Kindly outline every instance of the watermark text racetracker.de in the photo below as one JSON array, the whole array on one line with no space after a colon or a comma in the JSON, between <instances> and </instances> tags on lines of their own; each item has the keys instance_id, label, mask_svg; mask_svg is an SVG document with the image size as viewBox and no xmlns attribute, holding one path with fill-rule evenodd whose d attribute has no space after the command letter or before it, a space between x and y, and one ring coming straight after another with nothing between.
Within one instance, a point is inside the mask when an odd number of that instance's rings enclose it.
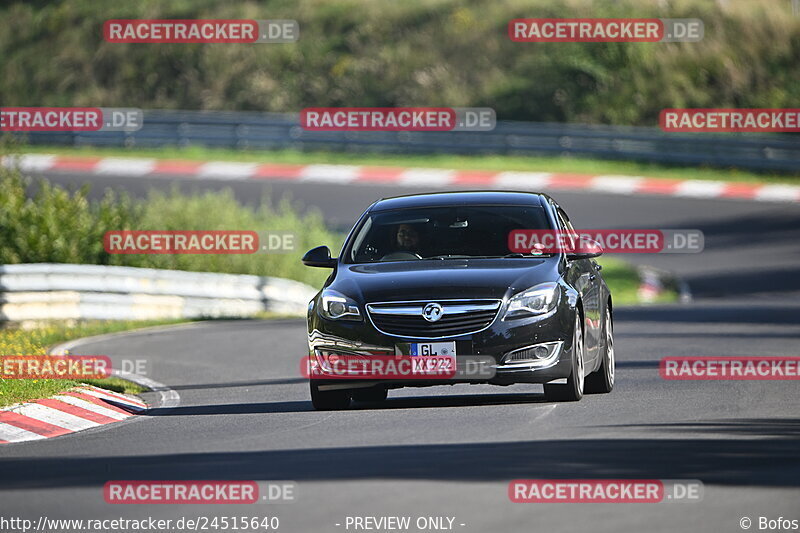
<instances>
[{"instance_id":1,"label":"watermark text racetracker.de","mask_svg":"<svg viewBox=\"0 0 800 533\"><path fill-rule=\"evenodd\" d=\"M607 230L520 230L511 230L508 235L508 247L511 253L533 254L556 253L591 253L595 252L612 253L700 253L704 247L704 233L699 230L621 229Z\"/></svg>"},{"instance_id":2,"label":"watermark text racetracker.de","mask_svg":"<svg viewBox=\"0 0 800 533\"><path fill-rule=\"evenodd\" d=\"M46 379L100 379L109 377L112 372L111 362L109 356L99 355L5 355L0 357L0 379L27 379L31 380Z\"/></svg>"},{"instance_id":3,"label":"watermark text racetracker.de","mask_svg":"<svg viewBox=\"0 0 800 533\"><path fill-rule=\"evenodd\" d=\"M294 251L296 246L296 235L292 232L281 231L259 232L247 230L163 230L113 230L105 233L103 242L105 251L111 254L243 254L266 253L286 253Z\"/></svg>"},{"instance_id":4,"label":"watermark text racetracker.de","mask_svg":"<svg viewBox=\"0 0 800 533\"><path fill-rule=\"evenodd\" d=\"M339 108L306 108L300 112L300 122L302 129L310 131L420 131L435 132L458 131L492 131L496 125L496 112L490 108L410 107L343 107Z\"/></svg>"},{"instance_id":5,"label":"watermark text racetracker.de","mask_svg":"<svg viewBox=\"0 0 800 533\"><path fill-rule=\"evenodd\" d=\"M103 496L106 503L111 504L246 504L269 503L294 503L298 496L297 482L291 481L266 481L246 480L242 481L226 480L116 480L105 483L103 490Z\"/></svg>"},{"instance_id":6,"label":"watermark text racetracker.de","mask_svg":"<svg viewBox=\"0 0 800 533\"><path fill-rule=\"evenodd\" d=\"M110 357L103 355L78 355L66 353L53 355L6 355L0 356L0 379L68 379L73 380L100 379L111 377L116 370L126 374L135 374L141 376L145 376L151 373L150 369L151 363L149 359L135 358L127 358L117 359L113 369Z\"/></svg>"},{"instance_id":7,"label":"watermark text racetracker.de","mask_svg":"<svg viewBox=\"0 0 800 533\"><path fill-rule=\"evenodd\" d=\"M650 503L673 502L698 502L702 500L704 491L703 483L699 480L615 479L518 479L510 482L508 486L508 498L515 503Z\"/></svg>"},{"instance_id":8,"label":"watermark text racetracker.de","mask_svg":"<svg viewBox=\"0 0 800 533\"><path fill-rule=\"evenodd\" d=\"M130 132L141 130L143 124L143 113L141 109L133 108L66 107L0 107L0 131L21 132Z\"/></svg>"},{"instance_id":9,"label":"watermark text racetracker.de","mask_svg":"<svg viewBox=\"0 0 800 533\"><path fill-rule=\"evenodd\" d=\"M620 18L522 18L511 20L508 24L508 37L515 42L696 42L702 40L704 35L704 25L701 19Z\"/></svg>"},{"instance_id":10,"label":"watermark text racetracker.de","mask_svg":"<svg viewBox=\"0 0 800 533\"><path fill-rule=\"evenodd\" d=\"M659 116L659 124L661 129L666 132L746 132L757 133L784 132L795 133L800 132L800 108L775 109L759 108L686 108L682 109L663 109Z\"/></svg>"},{"instance_id":11,"label":"watermark text racetracker.de","mask_svg":"<svg viewBox=\"0 0 800 533\"><path fill-rule=\"evenodd\" d=\"M414 380L491 379L496 375L496 362L492 357L472 355L433 355L419 356L403 354L392 355L384 354L351 354L339 353L323 349L316 349L314 355L301 358L300 373L305 378L313 379Z\"/></svg>"},{"instance_id":12,"label":"watermark text racetracker.de","mask_svg":"<svg viewBox=\"0 0 800 533\"><path fill-rule=\"evenodd\" d=\"M294 20L212 19L114 19L106 21L103 27L103 36L106 42L113 43L168 44L217 43L228 44L271 43L290 43L299 40L299 24Z\"/></svg>"},{"instance_id":13,"label":"watermark text racetracker.de","mask_svg":"<svg viewBox=\"0 0 800 533\"><path fill-rule=\"evenodd\" d=\"M662 378L668 380L800 380L800 357L782 357L764 356L760 357L720 356L705 356L689 357L662 357L659 366L659 373Z\"/></svg>"}]
</instances>

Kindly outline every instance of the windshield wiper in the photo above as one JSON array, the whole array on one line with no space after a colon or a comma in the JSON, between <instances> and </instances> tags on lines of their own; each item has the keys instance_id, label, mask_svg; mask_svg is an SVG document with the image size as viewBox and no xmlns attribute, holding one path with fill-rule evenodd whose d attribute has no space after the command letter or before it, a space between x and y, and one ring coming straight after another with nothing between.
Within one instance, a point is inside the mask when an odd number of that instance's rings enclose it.
<instances>
[{"instance_id":1,"label":"windshield wiper","mask_svg":"<svg viewBox=\"0 0 800 533\"><path fill-rule=\"evenodd\" d=\"M550 253L532 254L516 253L512 253L505 255L487 255L483 256L477 255L460 255L452 254L422 257L426 260L439 260L462 259L484 259L507 258L533 258L550 257L555 254Z\"/></svg>"},{"instance_id":2,"label":"windshield wiper","mask_svg":"<svg viewBox=\"0 0 800 533\"><path fill-rule=\"evenodd\" d=\"M475 257L473 256L464 255L450 254L445 254L443 255L439 255L433 256L423 257L423 259L434 259L438 260L459 259L470 259Z\"/></svg>"},{"instance_id":3,"label":"windshield wiper","mask_svg":"<svg viewBox=\"0 0 800 533\"><path fill-rule=\"evenodd\" d=\"M532 258L547 257L551 257L555 254L549 253L530 254L516 253L511 253L500 257L505 258Z\"/></svg>"}]
</instances>

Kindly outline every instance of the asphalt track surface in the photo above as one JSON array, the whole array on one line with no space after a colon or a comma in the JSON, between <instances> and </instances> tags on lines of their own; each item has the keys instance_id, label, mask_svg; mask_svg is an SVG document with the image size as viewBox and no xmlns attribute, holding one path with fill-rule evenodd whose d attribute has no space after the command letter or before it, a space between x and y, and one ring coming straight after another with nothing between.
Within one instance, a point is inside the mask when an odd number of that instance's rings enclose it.
<instances>
[{"instance_id":1,"label":"asphalt track surface","mask_svg":"<svg viewBox=\"0 0 800 533\"><path fill-rule=\"evenodd\" d=\"M240 516L278 516L284 532L345 531L346 516L455 516L455 531L741 531L740 518L749 517L757 531L759 517L800 519L800 423L797 381L716 382L666 381L658 376L658 361L665 356L797 356L800 343L800 205L619 195L552 191L579 228L691 228L705 231L707 248L701 254L630 256L636 261L676 271L688 281L696 299L690 304L616 310L617 386L611 395L591 395L572 405L547 403L539 386L465 386L393 391L384 406L360 405L343 412L313 412L306 384L299 376L298 361L306 346L303 321L218 321L129 334L81 344L83 353L105 353L115 360L141 358L149 360L148 376L176 390L182 398L179 407L153 409L148 415L75 435L0 448L0 504L3 516L70 518ZM105 481L127 479L224 479L293 480L299 484L298 503L266 506L107 505L101 491ZM233 188L239 198L250 203L269 187L275 197L288 191L306 206L320 208L331 223L346 227L375 198L415 191L404 188L288 182L225 182L84 176L52 173L47 178L60 183L94 182L96 194L108 185L140 195L150 187ZM508 482L520 478L606 478L699 479L706 485L702 502L642 504L513 504L507 497Z\"/></svg>"}]
</instances>

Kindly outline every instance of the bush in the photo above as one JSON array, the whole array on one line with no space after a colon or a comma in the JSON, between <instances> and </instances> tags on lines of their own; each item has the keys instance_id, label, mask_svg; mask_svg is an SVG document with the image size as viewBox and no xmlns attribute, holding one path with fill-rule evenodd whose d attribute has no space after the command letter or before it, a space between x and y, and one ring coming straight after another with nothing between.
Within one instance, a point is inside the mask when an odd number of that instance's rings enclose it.
<instances>
[{"instance_id":1,"label":"bush","mask_svg":"<svg viewBox=\"0 0 800 533\"><path fill-rule=\"evenodd\" d=\"M211 0L125 1L66 0L50 2L7 1L0 9L0 58L4 75L0 79L0 101L5 105L60 106L78 105L180 109L294 111L310 106L492 106L500 119L655 125L662 107L795 107L800 95L797 58L800 54L800 19L791 15L789 0L752 0L731 3L712 0L645 2L637 0L503 1L407 0L400 2L374 2L370 0L234 0L222 3ZM102 22L109 18L213 18L297 19L300 25L300 40L290 45L202 45L110 44L102 41ZM700 43L513 43L506 35L508 20L523 17L636 17L701 18L705 24L705 38Z\"/></svg>"},{"instance_id":2,"label":"bush","mask_svg":"<svg viewBox=\"0 0 800 533\"><path fill-rule=\"evenodd\" d=\"M313 246L325 244L336 250L341 244L343 237L329 231L318 213L299 214L285 198L273 209L269 197L264 197L260 208L253 209L239 205L230 190L186 197L175 191L166 194L151 192L145 200L135 200L108 191L101 201L90 201L87 196L88 187L69 191L45 181L34 182L21 176L16 170L0 168L0 264L29 263L41 262L116 265L285 277L318 286L329 273L303 266L300 262L301 254ZM296 251L281 254L217 255L134 255L108 254L103 247L103 235L110 230L218 230L291 231L295 233ZM31 197L25 196L28 188L33 188Z\"/></svg>"}]
</instances>

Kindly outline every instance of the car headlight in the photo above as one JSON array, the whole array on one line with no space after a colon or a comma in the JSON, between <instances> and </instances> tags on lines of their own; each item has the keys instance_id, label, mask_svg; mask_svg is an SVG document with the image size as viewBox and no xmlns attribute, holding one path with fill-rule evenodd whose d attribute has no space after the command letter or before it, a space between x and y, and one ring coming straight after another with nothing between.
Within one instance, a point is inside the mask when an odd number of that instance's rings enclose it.
<instances>
[{"instance_id":1,"label":"car headlight","mask_svg":"<svg viewBox=\"0 0 800 533\"><path fill-rule=\"evenodd\" d=\"M334 320L361 320L361 314L358 306L355 301L333 290L326 289L322 293L318 310L321 316L327 319Z\"/></svg>"},{"instance_id":2,"label":"car headlight","mask_svg":"<svg viewBox=\"0 0 800 533\"><path fill-rule=\"evenodd\" d=\"M557 283L552 282L548 282L537 285L514 296L510 299L508 305L504 318L515 318L529 316L534 316L544 314L554 309L558 303L560 291Z\"/></svg>"}]
</instances>

